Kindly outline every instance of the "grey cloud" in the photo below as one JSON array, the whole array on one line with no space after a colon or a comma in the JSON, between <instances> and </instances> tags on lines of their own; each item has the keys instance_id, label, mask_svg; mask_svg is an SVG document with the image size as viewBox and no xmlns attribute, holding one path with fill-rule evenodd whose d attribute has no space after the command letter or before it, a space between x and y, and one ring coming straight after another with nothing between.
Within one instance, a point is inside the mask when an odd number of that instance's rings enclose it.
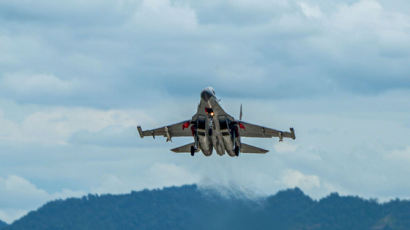
<instances>
[{"instance_id":1,"label":"grey cloud","mask_svg":"<svg viewBox=\"0 0 410 230\"><path fill-rule=\"evenodd\" d=\"M68 142L72 145L76 146L83 145L97 146L107 148L149 148L153 147L152 140L146 140L152 138L145 138L144 140L140 140L136 127L129 127L109 126L97 132L92 132L84 130L76 132L69 138ZM157 146L167 147L167 145L163 142L163 138L157 136L158 141L154 140Z\"/></svg>"},{"instance_id":2,"label":"grey cloud","mask_svg":"<svg viewBox=\"0 0 410 230\"><path fill-rule=\"evenodd\" d=\"M69 7L61 7L46 1L41 1L40 6L32 10L38 15L43 15L42 8L54 10L56 15L74 15L77 9L93 18L104 18L97 26L81 16L72 16L84 21L84 27L70 24L60 25L47 25L47 14L44 23L27 20L17 24L7 17L0 22L4 27L1 38L8 44L3 49L0 58L4 60L0 76L21 71L36 74L52 74L62 79L79 81L81 86L70 94L56 97L52 101L48 96L38 97L2 93L3 97L8 97L23 103L78 105L110 108L136 106L148 100L140 100L162 92L167 94L196 97L198 89L212 85L226 96L241 96L243 88L249 88L249 96L258 98L315 97L346 91L357 94L368 93L378 93L393 89L409 87L408 76L409 47L406 42L410 36L405 27L409 16L373 1L330 4L322 2L306 2L322 11L322 18L307 18L296 1L226 3L212 2L163 1L151 6L143 2L130 2L130 6L110 1L87 3L84 8L77 2ZM351 25L351 21L343 21L340 13L356 21L355 11L364 10L375 15L370 21ZM30 7L15 3L3 3L5 9L9 7L21 12L31 11ZM385 19L392 25L387 33ZM395 36L383 36L390 32ZM104 22L106 17L110 22Z\"/></svg>"},{"instance_id":3,"label":"grey cloud","mask_svg":"<svg viewBox=\"0 0 410 230\"><path fill-rule=\"evenodd\" d=\"M43 0L36 1L30 0L24 0L19 2L7 1L0 2L0 18L7 22L7 21L23 23L28 23L34 25L41 26L41 24L50 26L55 25L66 25L78 27L79 26L96 26L101 25L108 26L123 22L126 17L132 15L132 10L136 8L140 5L141 1L112 1L108 0L98 1L86 1L88 2L74 0L69 3L56 3L51 1Z\"/></svg>"}]
</instances>

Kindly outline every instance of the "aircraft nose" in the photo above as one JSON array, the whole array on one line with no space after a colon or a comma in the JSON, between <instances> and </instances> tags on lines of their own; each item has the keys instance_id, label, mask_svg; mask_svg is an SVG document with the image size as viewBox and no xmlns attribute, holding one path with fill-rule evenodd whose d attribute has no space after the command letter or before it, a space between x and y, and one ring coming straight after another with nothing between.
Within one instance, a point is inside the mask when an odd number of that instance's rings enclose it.
<instances>
[{"instance_id":1,"label":"aircraft nose","mask_svg":"<svg viewBox=\"0 0 410 230\"><path fill-rule=\"evenodd\" d=\"M201 94L201 98L205 101L207 101L214 95L208 90L203 90Z\"/></svg>"}]
</instances>

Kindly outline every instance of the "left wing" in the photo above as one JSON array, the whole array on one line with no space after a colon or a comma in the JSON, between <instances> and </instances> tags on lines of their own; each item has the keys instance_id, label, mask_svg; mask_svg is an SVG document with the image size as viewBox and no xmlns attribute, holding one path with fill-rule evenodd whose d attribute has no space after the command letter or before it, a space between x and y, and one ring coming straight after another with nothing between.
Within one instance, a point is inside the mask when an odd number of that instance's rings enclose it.
<instances>
[{"instance_id":1,"label":"left wing","mask_svg":"<svg viewBox=\"0 0 410 230\"><path fill-rule=\"evenodd\" d=\"M268 152L269 151L258 147L257 147L243 143L241 143L241 145L240 152L243 153L252 153L263 154Z\"/></svg>"},{"instance_id":2,"label":"left wing","mask_svg":"<svg viewBox=\"0 0 410 230\"><path fill-rule=\"evenodd\" d=\"M290 128L290 132L282 131L277 130L261 126L239 121L239 133L241 137L252 137L267 138L278 137L281 142L285 136L285 138L290 138L295 139L295 133L293 128Z\"/></svg>"},{"instance_id":3,"label":"left wing","mask_svg":"<svg viewBox=\"0 0 410 230\"><path fill-rule=\"evenodd\" d=\"M156 129L148 130L142 130L141 126L137 127L140 137L142 138L146 136L153 136L155 139L155 136L162 136L167 137L167 141L170 141L172 137L185 137L192 136L192 132L190 127L191 125L191 120L187 120L178 123L162 127Z\"/></svg>"}]
</instances>

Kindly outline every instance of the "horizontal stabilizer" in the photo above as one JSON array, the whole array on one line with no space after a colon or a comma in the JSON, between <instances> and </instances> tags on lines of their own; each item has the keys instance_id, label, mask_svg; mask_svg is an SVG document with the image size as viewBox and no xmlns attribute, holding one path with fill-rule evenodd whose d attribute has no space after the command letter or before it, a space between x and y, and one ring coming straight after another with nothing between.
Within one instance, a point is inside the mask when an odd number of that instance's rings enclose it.
<instances>
[{"instance_id":1,"label":"horizontal stabilizer","mask_svg":"<svg viewBox=\"0 0 410 230\"><path fill-rule=\"evenodd\" d=\"M190 153L191 151L191 146L193 146L196 144L195 143L191 143L175 148L170 150L176 153ZM197 152L200 150L198 149L195 151Z\"/></svg>"},{"instance_id":2,"label":"horizontal stabilizer","mask_svg":"<svg viewBox=\"0 0 410 230\"><path fill-rule=\"evenodd\" d=\"M263 154L268 152L269 151L258 147L257 147L243 143L241 143L241 145L240 152L243 153L252 153Z\"/></svg>"}]
</instances>

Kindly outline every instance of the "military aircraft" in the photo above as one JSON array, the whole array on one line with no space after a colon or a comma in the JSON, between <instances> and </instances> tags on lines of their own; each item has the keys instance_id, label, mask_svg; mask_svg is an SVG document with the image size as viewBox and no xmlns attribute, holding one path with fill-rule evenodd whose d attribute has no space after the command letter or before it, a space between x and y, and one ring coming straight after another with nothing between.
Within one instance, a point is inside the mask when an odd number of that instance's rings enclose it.
<instances>
[{"instance_id":1,"label":"military aircraft","mask_svg":"<svg viewBox=\"0 0 410 230\"><path fill-rule=\"evenodd\" d=\"M155 139L155 136L165 136L168 143L172 137L188 137L193 136L194 142L170 150L177 153L190 153L192 157L200 149L205 156L211 156L214 147L218 155L224 155L226 151L230 157L239 156L239 153L255 153L263 154L269 151L267 150L246 144L241 142L241 137L267 138L278 137L280 142L285 138L290 138L295 139L295 132L293 128L290 128L290 132L280 131L265 127L252 124L242 121L242 104L240 110L239 120L237 120L224 111L220 105L218 100L215 95L215 90L211 87L207 87L201 93L201 99L196 113L191 119L174 124L155 129L142 131L141 125L137 127L140 137L151 136Z\"/></svg>"}]
</instances>

